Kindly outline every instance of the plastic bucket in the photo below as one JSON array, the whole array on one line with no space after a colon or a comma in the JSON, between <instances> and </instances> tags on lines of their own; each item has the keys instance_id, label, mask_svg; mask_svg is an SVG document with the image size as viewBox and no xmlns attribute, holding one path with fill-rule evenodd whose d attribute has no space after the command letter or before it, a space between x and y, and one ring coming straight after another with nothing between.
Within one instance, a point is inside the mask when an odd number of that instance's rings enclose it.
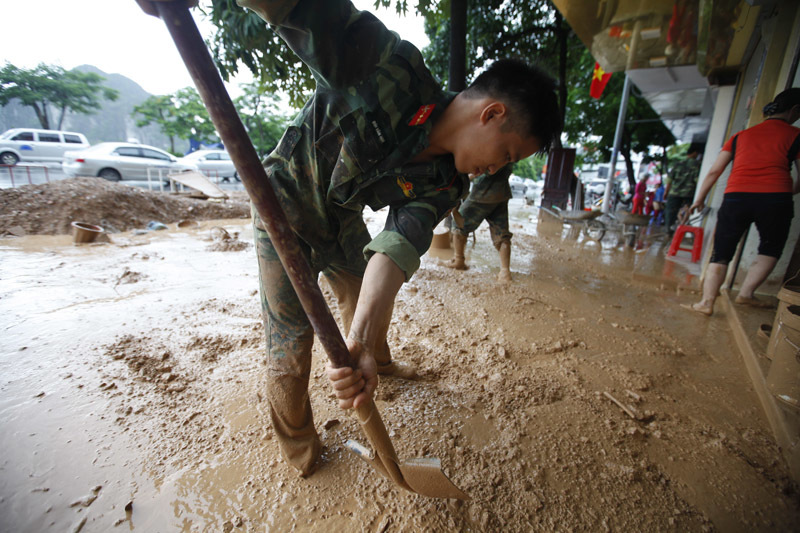
<instances>
[{"instance_id":1,"label":"plastic bucket","mask_svg":"<svg viewBox=\"0 0 800 533\"><path fill-rule=\"evenodd\" d=\"M73 222L71 223L73 230L73 242L77 244L91 243L91 242L95 241L98 236L104 233L104 231L102 227L90 224L79 222Z\"/></svg>"},{"instance_id":2,"label":"plastic bucket","mask_svg":"<svg viewBox=\"0 0 800 533\"><path fill-rule=\"evenodd\" d=\"M432 248L443 249L450 249L450 230L441 222L434 230L431 245Z\"/></svg>"},{"instance_id":3,"label":"plastic bucket","mask_svg":"<svg viewBox=\"0 0 800 533\"><path fill-rule=\"evenodd\" d=\"M770 346L772 350L772 360L766 379L767 388L780 401L800 411L800 305L788 305L776 318L776 325L770 338Z\"/></svg>"}]
</instances>

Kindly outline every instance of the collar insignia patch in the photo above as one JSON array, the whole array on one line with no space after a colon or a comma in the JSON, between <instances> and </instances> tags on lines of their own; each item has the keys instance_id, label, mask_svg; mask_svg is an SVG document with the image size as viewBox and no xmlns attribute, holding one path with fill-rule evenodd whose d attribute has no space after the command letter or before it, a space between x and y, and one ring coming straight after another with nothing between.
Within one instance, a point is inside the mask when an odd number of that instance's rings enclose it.
<instances>
[{"instance_id":1,"label":"collar insignia patch","mask_svg":"<svg viewBox=\"0 0 800 533\"><path fill-rule=\"evenodd\" d=\"M416 126L424 124L434 109L436 104L430 104L421 106L408 124L410 126Z\"/></svg>"}]
</instances>

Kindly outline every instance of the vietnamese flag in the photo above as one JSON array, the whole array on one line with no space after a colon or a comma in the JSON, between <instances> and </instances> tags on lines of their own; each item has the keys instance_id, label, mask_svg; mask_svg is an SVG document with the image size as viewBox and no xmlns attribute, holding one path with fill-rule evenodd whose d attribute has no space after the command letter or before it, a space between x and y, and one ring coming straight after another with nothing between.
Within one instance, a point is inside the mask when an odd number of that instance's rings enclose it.
<instances>
[{"instance_id":1,"label":"vietnamese flag","mask_svg":"<svg viewBox=\"0 0 800 533\"><path fill-rule=\"evenodd\" d=\"M590 90L591 98L599 99L612 74L610 73L605 73L603 69L599 65L596 61L595 65Z\"/></svg>"}]
</instances>

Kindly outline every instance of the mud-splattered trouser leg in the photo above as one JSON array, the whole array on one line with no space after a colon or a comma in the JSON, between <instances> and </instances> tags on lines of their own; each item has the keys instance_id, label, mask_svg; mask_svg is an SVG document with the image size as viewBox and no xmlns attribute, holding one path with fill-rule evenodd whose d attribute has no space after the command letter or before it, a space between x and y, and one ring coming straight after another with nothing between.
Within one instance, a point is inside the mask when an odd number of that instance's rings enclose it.
<instances>
[{"instance_id":1,"label":"mud-splattered trouser leg","mask_svg":"<svg viewBox=\"0 0 800 533\"><path fill-rule=\"evenodd\" d=\"M493 210L486 216L487 223L489 224L492 241L496 249L500 250L502 243L510 243L513 234L509 231L508 210L508 202L502 202L497 204Z\"/></svg>"},{"instance_id":2,"label":"mud-splattered trouser leg","mask_svg":"<svg viewBox=\"0 0 800 533\"><path fill-rule=\"evenodd\" d=\"M266 333L268 366L268 397L273 428L285 459L304 476L314 472L321 447L320 441L314 425L308 390L313 340L313 329L279 259L277 252L256 216L254 231L258 255L261 301ZM344 267L329 265L323 272L337 300L345 336L349 330L360 293L363 271L357 267L358 276ZM375 357L378 366L391 363L390 349L385 341L385 349Z\"/></svg>"},{"instance_id":3,"label":"mud-splattered trouser leg","mask_svg":"<svg viewBox=\"0 0 800 533\"><path fill-rule=\"evenodd\" d=\"M504 242L510 242L513 235L509 232L508 213L508 205L507 201L496 203L483 203L473 202L468 198L459 209L459 213L464 221L460 225L456 219L456 225L450 229L460 235L467 236L478 228L484 219L489 224L492 241L495 248L499 250L501 246Z\"/></svg>"},{"instance_id":4,"label":"mud-splattered trouser leg","mask_svg":"<svg viewBox=\"0 0 800 533\"><path fill-rule=\"evenodd\" d=\"M254 229L258 258L261 301L266 333L268 376L268 397L273 428L285 459L304 476L314 472L321 449L320 439L315 429L308 391L313 339L313 329L267 234L257 220Z\"/></svg>"}]
</instances>

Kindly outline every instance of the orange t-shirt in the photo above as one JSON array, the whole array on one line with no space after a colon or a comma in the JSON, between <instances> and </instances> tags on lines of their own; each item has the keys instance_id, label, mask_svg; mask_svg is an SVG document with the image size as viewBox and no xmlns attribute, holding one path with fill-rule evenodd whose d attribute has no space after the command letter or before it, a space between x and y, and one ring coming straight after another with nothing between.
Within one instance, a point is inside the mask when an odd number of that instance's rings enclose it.
<instances>
[{"instance_id":1,"label":"orange t-shirt","mask_svg":"<svg viewBox=\"0 0 800 533\"><path fill-rule=\"evenodd\" d=\"M780 119L769 119L755 126L739 132L732 168L725 191L726 193L733 192L774 193L792 192L792 181L788 157L790 148L800 132L800 128L795 127ZM722 150L732 152L732 136L723 146ZM795 158L800 159L800 150Z\"/></svg>"}]
</instances>

